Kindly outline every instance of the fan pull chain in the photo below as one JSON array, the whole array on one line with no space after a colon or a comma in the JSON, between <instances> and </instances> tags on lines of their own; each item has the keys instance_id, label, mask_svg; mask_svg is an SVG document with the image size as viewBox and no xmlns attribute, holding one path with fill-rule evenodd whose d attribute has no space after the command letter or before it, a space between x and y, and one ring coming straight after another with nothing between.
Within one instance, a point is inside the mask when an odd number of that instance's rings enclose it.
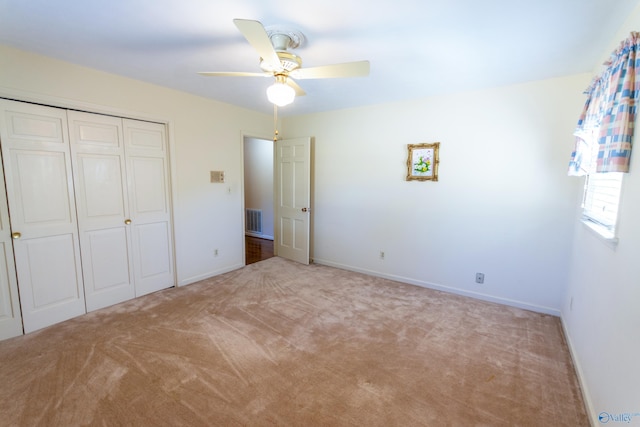
<instances>
[{"instance_id":1,"label":"fan pull chain","mask_svg":"<svg viewBox=\"0 0 640 427\"><path fill-rule=\"evenodd\" d=\"M278 139L279 133L277 129L277 106L278 105L274 104L274 135L273 140L275 143Z\"/></svg>"}]
</instances>

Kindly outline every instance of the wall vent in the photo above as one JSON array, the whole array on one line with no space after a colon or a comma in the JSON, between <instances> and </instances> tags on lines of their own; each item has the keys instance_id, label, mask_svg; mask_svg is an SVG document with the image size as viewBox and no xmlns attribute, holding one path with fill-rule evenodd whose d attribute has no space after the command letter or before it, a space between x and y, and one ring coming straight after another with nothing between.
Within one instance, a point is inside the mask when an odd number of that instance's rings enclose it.
<instances>
[{"instance_id":1,"label":"wall vent","mask_svg":"<svg viewBox=\"0 0 640 427\"><path fill-rule=\"evenodd\" d=\"M246 232L253 233L262 234L262 210L254 209L246 209L246 220L245 224L246 228Z\"/></svg>"}]
</instances>

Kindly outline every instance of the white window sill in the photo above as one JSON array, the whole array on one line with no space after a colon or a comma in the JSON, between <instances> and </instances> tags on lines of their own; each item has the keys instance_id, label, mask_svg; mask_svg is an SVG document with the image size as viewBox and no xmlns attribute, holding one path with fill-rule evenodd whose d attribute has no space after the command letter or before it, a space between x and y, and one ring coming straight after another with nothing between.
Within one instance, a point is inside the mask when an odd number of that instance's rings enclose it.
<instances>
[{"instance_id":1,"label":"white window sill","mask_svg":"<svg viewBox=\"0 0 640 427\"><path fill-rule=\"evenodd\" d=\"M610 248L615 250L617 246L619 239L609 230L591 221L587 220L581 220L582 224L595 236L603 243Z\"/></svg>"}]
</instances>

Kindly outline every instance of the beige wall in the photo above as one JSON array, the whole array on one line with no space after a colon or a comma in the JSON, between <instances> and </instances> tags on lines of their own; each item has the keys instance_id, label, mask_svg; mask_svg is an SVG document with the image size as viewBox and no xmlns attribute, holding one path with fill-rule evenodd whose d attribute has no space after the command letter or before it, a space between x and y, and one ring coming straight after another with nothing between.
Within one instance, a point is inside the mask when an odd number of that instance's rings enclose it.
<instances>
[{"instance_id":1,"label":"beige wall","mask_svg":"<svg viewBox=\"0 0 640 427\"><path fill-rule=\"evenodd\" d=\"M635 414L629 423L623 422L614 424L640 426L640 227L637 222L640 217L640 134L636 125L630 172L623 177L623 182L617 232L619 242L616 247L609 246L579 221L575 221L575 235L572 244L572 263L565 300L562 309L562 316L588 402L589 409L594 425L601 425L598 420L599 414ZM608 50L602 53L603 61L633 31L640 31L640 5L616 35L612 37ZM602 68L598 66L593 75L599 74Z\"/></svg>"},{"instance_id":2,"label":"beige wall","mask_svg":"<svg viewBox=\"0 0 640 427\"><path fill-rule=\"evenodd\" d=\"M272 117L199 97L78 66L6 47L0 45L0 95L58 106L80 108L92 111L167 122L171 141L171 157L174 188L175 235L178 283L184 284L242 266L244 257L242 197L242 134L271 138ZM226 185L209 183L209 170L223 170L226 174ZM219 256L214 256L214 249L219 250Z\"/></svg>"},{"instance_id":3,"label":"beige wall","mask_svg":"<svg viewBox=\"0 0 640 427\"><path fill-rule=\"evenodd\" d=\"M282 134L285 138L309 135L315 137L314 259L318 262L559 315L566 284L576 201L579 195L579 182L565 176L573 140L572 133L584 101L582 91L589 80L586 74L482 91L296 117L285 119ZM407 144L440 141L439 182L406 182ZM475 284L475 272L485 273L485 284ZM385 260L380 260L379 251L385 251Z\"/></svg>"}]
</instances>

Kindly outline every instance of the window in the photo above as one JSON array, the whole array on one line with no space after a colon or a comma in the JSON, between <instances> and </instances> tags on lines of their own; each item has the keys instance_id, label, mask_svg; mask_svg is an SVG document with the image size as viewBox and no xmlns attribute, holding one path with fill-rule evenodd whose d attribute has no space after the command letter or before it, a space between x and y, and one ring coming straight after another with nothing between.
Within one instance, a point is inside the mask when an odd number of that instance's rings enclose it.
<instances>
[{"instance_id":1,"label":"window","mask_svg":"<svg viewBox=\"0 0 640 427\"><path fill-rule=\"evenodd\" d=\"M610 59L605 62L605 68L601 74L595 78L585 92L588 97L574 133L576 137L576 145L570 161L569 175L580 176L586 175L583 203L583 222L612 244L618 243L615 237L622 182L621 173L629 172L630 161L638 101L640 97L638 86L640 79L640 32L632 32L611 55Z\"/></svg>"},{"instance_id":2,"label":"window","mask_svg":"<svg viewBox=\"0 0 640 427\"><path fill-rule=\"evenodd\" d=\"M590 226L605 237L610 238L614 237L621 191L622 177L622 173L593 173L586 176L582 207L583 209L583 221L587 222Z\"/></svg>"}]
</instances>

